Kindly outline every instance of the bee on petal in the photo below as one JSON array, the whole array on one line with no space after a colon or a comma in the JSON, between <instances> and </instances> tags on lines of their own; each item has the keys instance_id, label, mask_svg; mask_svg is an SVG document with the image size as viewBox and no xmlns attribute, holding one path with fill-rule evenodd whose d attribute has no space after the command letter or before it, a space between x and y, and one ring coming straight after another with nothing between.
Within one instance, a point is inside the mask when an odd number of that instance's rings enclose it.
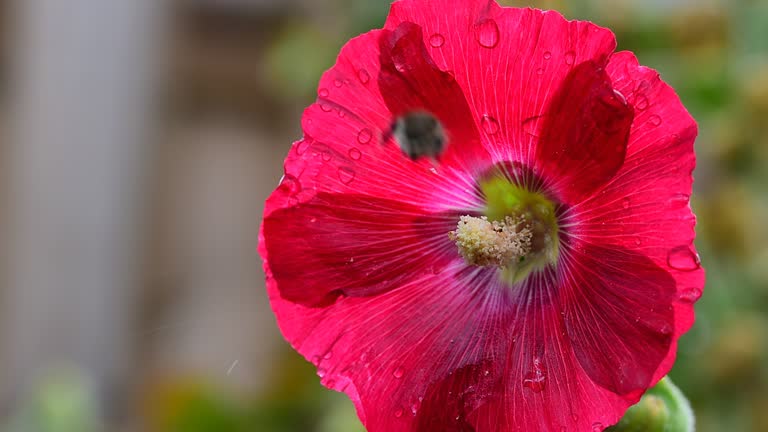
<instances>
[{"instance_id":1,"label":"bee on petal","mask_svg":"<svg viewBox=\"0 0 768 432\"><path fill-rule=\"evenodd\" d=\"M412 111L399 117L393 122L390 133L404 153L414 161L422 157L426 157L437 160L447 147L447 136L443 127L437 118L430 113L423 111Z\"/></svg>"}]
</instances>

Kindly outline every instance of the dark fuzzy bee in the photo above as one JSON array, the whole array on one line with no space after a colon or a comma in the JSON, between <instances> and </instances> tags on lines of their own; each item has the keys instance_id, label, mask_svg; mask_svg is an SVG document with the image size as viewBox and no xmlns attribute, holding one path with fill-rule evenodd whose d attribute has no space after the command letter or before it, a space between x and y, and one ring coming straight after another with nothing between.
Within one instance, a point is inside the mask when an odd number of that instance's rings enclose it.
<instances>
[{"instance_id":1,"label":"dark fuzzy bee","mask_svg":"<svg viewBox=\"0 0 768 432\"><path fill-rule=\"evenodd\" d=\"M413 160L423 157L428 157L436 160L444 151L447 144L447 137L444 129L436 117L430 113L423 111L414 111L405 114L399 117L393 122L390 132L404 153Z\"/></svg>"}]
</instances>

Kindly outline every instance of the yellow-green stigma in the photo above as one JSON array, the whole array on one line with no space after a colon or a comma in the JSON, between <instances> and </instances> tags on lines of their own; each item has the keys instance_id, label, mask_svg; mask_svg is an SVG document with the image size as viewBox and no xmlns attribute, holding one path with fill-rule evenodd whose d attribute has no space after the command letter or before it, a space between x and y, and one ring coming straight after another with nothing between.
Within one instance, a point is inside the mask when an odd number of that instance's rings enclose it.
<instances>
[{"instance_id":1,"label":"yellow-green stigma","mask_svg":"<svg viewBox=\"0 0 768 432\"><path fill-rule=\"evenodd\" d=\"M533 271L556 262L558 255L558 226L554 203L541 193L533 192L514 184L505 177L500 176L491 178L480 183L480 187L486 199L485 216L462 216L458 223L457 229L449 234L450 239L456 243L460 255L471 265L501 268L502 279L511 284L521 281Z\"/></svg>"}]
</instances>

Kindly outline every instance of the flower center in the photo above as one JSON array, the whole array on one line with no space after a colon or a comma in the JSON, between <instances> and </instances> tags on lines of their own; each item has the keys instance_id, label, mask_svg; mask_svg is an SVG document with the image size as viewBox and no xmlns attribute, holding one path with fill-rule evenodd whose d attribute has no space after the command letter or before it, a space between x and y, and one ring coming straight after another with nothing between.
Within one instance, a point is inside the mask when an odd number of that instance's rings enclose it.
<instances>
[{"instance_id":1,"label":"flower center","mask_svg":"<svg viewBox=\"0 0 768 432\"><path fill-rule=\"evenodd\" d=\"M495 176L479 183L486 200L485 216L462 216L458 223L457 229L449 234L450 239L456 243L460 255L471 265L501 268L503 280L511 284L522 280L533 271L556 262L559 248L558 233L559 229L554 203L541 193L531 191L515 184L503 176Z\"/></svg>"},{"instance_id":2,"label":"flower center","mask_svg":"<svg viewBox=\"0 0 768 432\"><path fill-rule=\"evenodd\" d=\"M509 263L523 259L531 250L531 232L524 218L514 219L508 215L501 221L489 221L487 217L462 216L455 231L448 234L451 240L455 241L463 258L470 264L481 266L496 266L502 268L506 267Z\"/></svg>"}]
</instances>

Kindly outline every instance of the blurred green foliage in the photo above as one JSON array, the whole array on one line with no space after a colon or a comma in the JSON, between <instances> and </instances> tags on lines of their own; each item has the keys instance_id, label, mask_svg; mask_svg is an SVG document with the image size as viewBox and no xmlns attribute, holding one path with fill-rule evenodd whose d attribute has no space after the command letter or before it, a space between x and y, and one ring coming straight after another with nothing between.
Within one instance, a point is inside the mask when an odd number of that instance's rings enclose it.
<instances>
[{"instance_id":1,"label":"blurred green foliage","mask_svg":"<svg viewBox=\"0 0 768 432\"><path fill-rule=\"evenodd\" d=\"M700 432L768 430L768 301L768 207L768 1L665 1L594 0L554 1L503 1L508 5L556 8L569 18L590 20L616 31L620 50L633 50L643 64L659 70L663 78L674 87L699 124L701 133L696 145L698 160L693 207L699 219L697 245L709 278L704 295L697 305L697 323L680 342L678 359L671 376L692 402ZM269 391L248 401L232 402L206 389L164 415L168 418L158 430L176 432L251 431L352 432L362 430L347 399L322 388L311 366L286 349L286 358ZM275 97L290 98L298 104L310 104L321 72L332 65L340 46L349 38L383 24L389 1L338 0L322 20L307 16L298 17L276 34L266 55L265 65L274 84Z\"/></svg>"},{"instance_id":2,"label":"blurred green foliage","mask_svg":"<svg viewBox=\"0 0 768 432\"><path fill-rule=\"evenodd\" d=\"M23 408L10 419L10 423L4 426L2 430L13 432L26 432L30 431L43 432L97 432L102 430L96 421L96 403L87 382L83 380L81 375L73 371L59 370L42 379L40 384L24 402Z\"/></svg>"}]
</instances>

